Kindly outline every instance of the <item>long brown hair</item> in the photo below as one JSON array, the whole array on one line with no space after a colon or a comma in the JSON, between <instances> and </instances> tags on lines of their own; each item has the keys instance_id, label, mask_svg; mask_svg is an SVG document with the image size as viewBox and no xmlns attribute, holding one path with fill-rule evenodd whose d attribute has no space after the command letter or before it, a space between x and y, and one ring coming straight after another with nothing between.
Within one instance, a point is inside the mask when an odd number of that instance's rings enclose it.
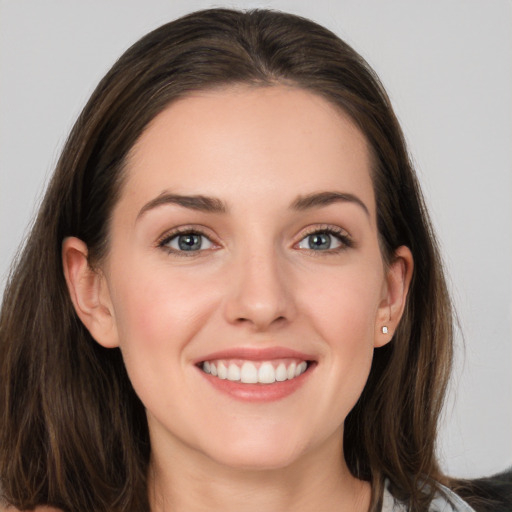
<instances>
[{"instance_id":1,"label":"long brown hair","mask_svg":"<svg viewBox=\"0 0 512 512\"><path fill-rule=\"evenodd\" d=\"M119 59L98 86L77 121L66 144L30 235L12 272L4 296L0 320L0 487L6 501L21 509L46 504L71 511L149 511L146 484L150 447L144 408L130 384L119 349L103 349L91 337L74 312L64 281L60 254L63 238L75 235L88 245L91 266L101 261L109 249L109 218L121 190L125 157L149 122L174 100L196 90L238 83L266 86L282 83L305 89L323 97L349 115L369 141L373 159L373 176L381 247L385 261L391 261L395 249L404 244L412 250L415 268L405 313L391 343L376 350L366 389L345 421L344 454L353 475L373 483L372 511L379 507L385 478L389 480L393 494L407 502L413 512L426 510L437 481L443 480L435 456L436 428L449 373L452 354L452 311L434 236L400 128L388 98L375 73L355 51L328 30L308 20L288 14L262 10L245 12L217 9L194 13L161 27L142 38Z\"/></svg>"}]
</instances>

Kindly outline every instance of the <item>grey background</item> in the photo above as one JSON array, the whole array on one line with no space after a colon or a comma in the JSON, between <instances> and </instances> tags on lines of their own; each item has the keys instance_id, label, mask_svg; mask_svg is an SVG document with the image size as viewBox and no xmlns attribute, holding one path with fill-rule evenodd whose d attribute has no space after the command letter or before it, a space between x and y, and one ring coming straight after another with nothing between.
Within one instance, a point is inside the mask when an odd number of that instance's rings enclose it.
<instances>
[{"instance_id":1,"label":"grey background","mask_svg":"<svg viewBox=\"0 0 512 512\"><path fill-rule=\"evenodd\" d=\"M444 470L456 476L477 476L501 470L512 463L512 21L511 0L439 0L415 2L408 0L328 0L235 1L217 4L208 1L120 0L0 0L0 291L4 286L8 267L26 231L71 125L94 87L118 56L129 46L148 31L186 12L211 6L266 7L285 10L309 17L332 29L356 48L374 67L387 88L407 138L440 239L461 324L457 339L457 365L441 429L439 452Z\"/></svg>"}]
</instances>

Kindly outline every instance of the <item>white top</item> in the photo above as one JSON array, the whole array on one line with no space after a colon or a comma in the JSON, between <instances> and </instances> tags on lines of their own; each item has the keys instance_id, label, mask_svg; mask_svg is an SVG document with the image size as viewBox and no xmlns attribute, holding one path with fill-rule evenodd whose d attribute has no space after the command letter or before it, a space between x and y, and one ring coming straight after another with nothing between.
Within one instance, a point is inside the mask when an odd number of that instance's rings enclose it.
<instances>
[{"instance_id":1,"label":"white top","mask_svg":"<svg viewBox=\"0 0 512 512\"><path fill-rule=\"evenodd\" d=\"M446 487L438 484L440 491L435 496L430 505L429 512L475 512L473 508L452 491ZM407 506L393 497L388 489L388 482L386 482L383 497L383 503L382 512L407 512Z\"/></svg>"}]
</instances>

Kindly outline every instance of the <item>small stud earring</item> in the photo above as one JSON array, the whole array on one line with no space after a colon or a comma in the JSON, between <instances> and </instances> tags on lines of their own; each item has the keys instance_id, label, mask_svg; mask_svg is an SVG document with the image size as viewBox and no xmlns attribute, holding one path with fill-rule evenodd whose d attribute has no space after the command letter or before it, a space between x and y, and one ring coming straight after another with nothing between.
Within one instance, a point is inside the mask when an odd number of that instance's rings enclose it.
<instances>
[{"instance_id":1,"label":"small stud earring","mask_svg":"<svg viewBox=\"0 0 512 512\"><path fill-rule=\"evenodd\" d=\"M388 328L387 326L384 326L381 328L382 334L388 334Z\"/></svg>"}]
</instances>

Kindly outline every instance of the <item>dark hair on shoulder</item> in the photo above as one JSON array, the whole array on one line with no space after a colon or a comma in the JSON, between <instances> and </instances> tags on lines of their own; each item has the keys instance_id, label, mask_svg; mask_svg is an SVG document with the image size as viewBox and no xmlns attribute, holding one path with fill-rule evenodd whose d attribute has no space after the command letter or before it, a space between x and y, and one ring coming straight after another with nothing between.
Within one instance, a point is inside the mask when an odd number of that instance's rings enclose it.
<instances>
[{"instance_id":1,"label":"dark hair on shoulder","mask_svg":"<svg viewBox=\"0 0 512 512\"><path fill-rule=\"evenodd\" d=\"M61 243L66 236L75 236L87 243L91 267L102 261L109 248L109 218L122 188L125 157L150 121L170 103L192 91L241 83L259 87L285 84L318 94L349 115L365 136L371 149L380 241L385 262L392 262L394 250L404 244L412 250L415 267L405 313L391 343L376 350L369 379L360 399L345 421L344 454L354 476L372 483L372 510L378 510L385 479L389 479L397 493L409 503L411 512L426 510L433 490L427 483L444 480L435 457L436 430L452 359L452 310L436 242L398 122L377 76L362 57L330 31L309 20L283 13L264 10L241 12L221 8L193 13L156 29L127 50L98 85L69 136L31 232L10 277L3 299L0 321L0 487L6 501L21 509L44 504L75 512L148 510L146 479L150 450L145 412L128 379L119 349L105 349L95 342L75 314L65 285L61 260Z\"/></svg>"},{"instance_id":2,"label":"dark hair on shoulder","mask_svg":"<svg viewBox=\"0 0 512 512\"><path fill-rule=\"evenodd\" d=\"M487 477L470 480L452 480L451 487L462 497L478 512L508 512L512 511L512 466L506 470L497 474Z\"/></svg>"}]
</instances>

